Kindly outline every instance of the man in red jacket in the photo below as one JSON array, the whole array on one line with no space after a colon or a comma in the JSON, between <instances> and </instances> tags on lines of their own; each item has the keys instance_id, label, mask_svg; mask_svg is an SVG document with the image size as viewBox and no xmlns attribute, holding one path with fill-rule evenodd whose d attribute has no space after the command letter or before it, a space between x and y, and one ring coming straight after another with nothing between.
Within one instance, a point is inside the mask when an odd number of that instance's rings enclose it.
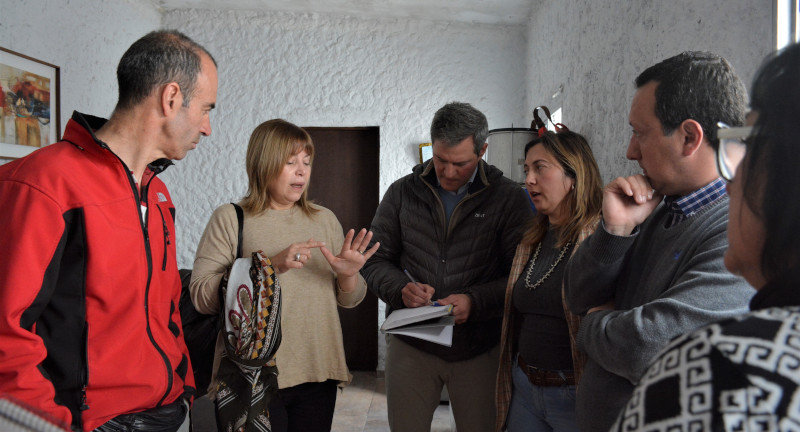
<instances>
[{"instance_id":1,"label":"man in red jacket","mask_svg":"<svg viewBox=\"0 0 800 432\"><path fill-rule=\"evenodd\" d=\"M216 63L204 48L175 30L149 33L130 46L118 65L119 100L109 121L75 112L66 127L63 140L0 167L0 383L0 396L10 396L33 410L78 430L188 430L188 409L194 389L192 371L182 333L179 311L180 280L176 262L174 208L165 184L155 176L196 146L201 137L211 134L209 115L215 104L217 89Z\"/></svg>"}]
</instances>

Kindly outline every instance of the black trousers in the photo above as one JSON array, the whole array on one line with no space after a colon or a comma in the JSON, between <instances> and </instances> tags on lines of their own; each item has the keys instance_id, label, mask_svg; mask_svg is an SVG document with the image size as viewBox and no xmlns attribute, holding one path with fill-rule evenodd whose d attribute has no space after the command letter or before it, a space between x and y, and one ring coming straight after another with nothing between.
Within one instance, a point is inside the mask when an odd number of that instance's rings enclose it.
<instances>
[{"instance_id":1,"label":"black trousers","mask_svg":"<svg viewBox=\"0 0 800 432\"><path fill-rule=\"evenodd\" d=\"M331 428L337 394L337 381L329 380L319 383L305 383L292 387L278 390L278 395L270 402L268 409L273 432L329 432Z\"/></svg>"}]
</instances>

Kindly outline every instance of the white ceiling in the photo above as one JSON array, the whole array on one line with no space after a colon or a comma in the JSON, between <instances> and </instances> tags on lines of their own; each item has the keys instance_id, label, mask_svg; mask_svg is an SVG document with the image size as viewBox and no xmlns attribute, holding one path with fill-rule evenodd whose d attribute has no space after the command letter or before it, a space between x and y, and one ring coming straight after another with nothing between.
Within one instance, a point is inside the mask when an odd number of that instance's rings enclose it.
<instances>
[{"instance_id":1,"label":"white ceiling","mask_svg":"<svg viewBox=\"0 0 800 432\"><path fill-rule=\"evenodd\" d=\"M526 24L532 14L534 0L154 0L156 4L165 9L184 9L188 8L258 10L285 11L307 13L314 12L354 16L370 18L385 17L424 19L443 21L473 22L495 24Z\"/></svg>"}]
</instances>

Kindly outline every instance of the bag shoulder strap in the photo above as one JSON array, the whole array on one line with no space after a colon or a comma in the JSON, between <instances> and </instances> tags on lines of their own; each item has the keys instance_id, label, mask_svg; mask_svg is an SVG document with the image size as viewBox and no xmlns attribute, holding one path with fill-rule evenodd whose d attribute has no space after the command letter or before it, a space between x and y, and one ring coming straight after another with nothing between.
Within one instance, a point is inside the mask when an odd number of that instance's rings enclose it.
<instances>
[{"instance_id":1,"label":"bag shoulder strap","mask_svg":"<svg viewBox=\"0 0 800 432\"><path fill-rule=\"evenodd\" d=\"M235 203L230 203L233 205L237 215L238 225L238 234L237 253L236 258L242 258L242 248L243 226L243 209L239 205Z\"/></svg>"}]
</instances>

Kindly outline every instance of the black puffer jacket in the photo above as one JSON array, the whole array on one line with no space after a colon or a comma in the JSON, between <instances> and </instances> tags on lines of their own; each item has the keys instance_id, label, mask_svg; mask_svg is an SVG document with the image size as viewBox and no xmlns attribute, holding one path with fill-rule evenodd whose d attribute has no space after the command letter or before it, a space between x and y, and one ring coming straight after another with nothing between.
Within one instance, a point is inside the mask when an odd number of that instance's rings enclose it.
<instances>
[{"instance_id":1,"label":"black puffer jacket","mask_svg":"<svg viewBox=\"0 0 800 432\"><path fill-rule=\"evenodd\" d=\"M468 322L455 326L452 348L412 338L398 336L411 345L448 361L464 360L485 352L499 342L505 287L514 253L522 233L532 214L525 192L516 184L502 175L502 171L481 161L476 176L465 197L452 212L450 226L446 230L444 207L436 190L437 181L432 161L414 167L413 172L390 185L372 221L373 241L381 242L381 247L361 270L370 290L387 304L387 315L394 309L404 308L400 290L409 282L402 269L407 269L418 280L436 288L434 299L443 298L451 294L462 293L469 295L473 303Z\"/></svg>"}]
</instances>

